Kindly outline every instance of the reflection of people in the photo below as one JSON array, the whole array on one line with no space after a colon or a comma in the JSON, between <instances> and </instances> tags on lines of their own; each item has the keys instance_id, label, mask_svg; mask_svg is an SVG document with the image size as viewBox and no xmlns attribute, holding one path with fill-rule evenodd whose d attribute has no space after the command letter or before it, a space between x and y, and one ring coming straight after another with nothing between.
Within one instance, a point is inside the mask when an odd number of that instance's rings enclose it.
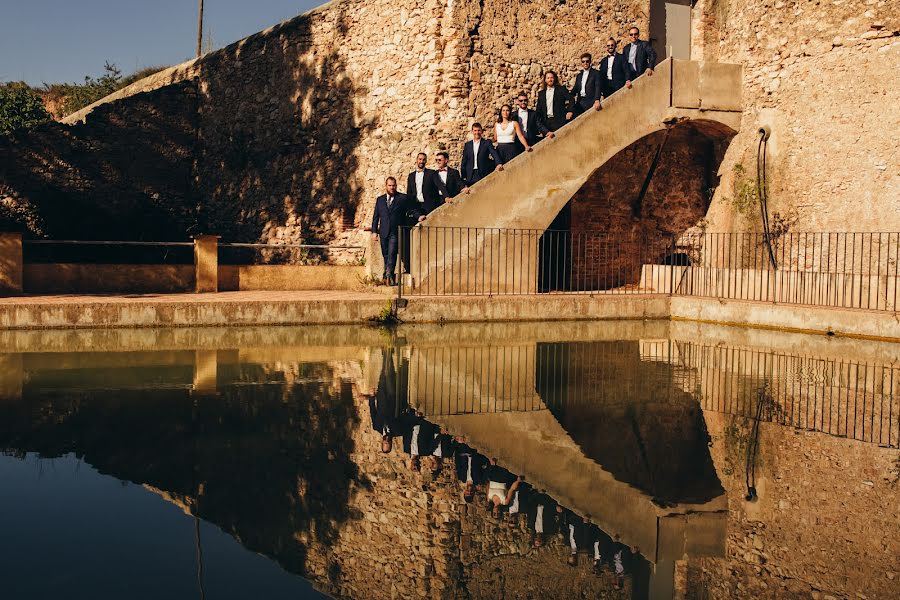
<instances>
[{"instance_id":1,"label":"reflection of people","mask_svg":"<svg viewBox=\"0 0 900 600\"><path fill-rule=\"evenodd\" d=\"M430 457L432 474L437 475L440 471L445 459L451 457L453 453L452 440L445 430L434 427L430 431L432 438L429 448L431 451Z\"/></svg>"},{"instance_id":2,"label":"reflection of people","mask_svg":"<svg viewBox=\"0 0 900 600\"><path fill-rule=\"evenodd\" d=\"M562 519L564 523L564 527L563 532L570 549L570 553L567 561L569 565L573 566L577 565L579 552L586 552L592 549L591 528L589 516L581 517L569 510L564 510Z\"/></svg>"},{"instance_id":3,"label":"reflection of people","mask_svg":"<svg viewBox=\"0 0 900 600\"><path fill-rule=\"evenodd\" d=\"M488 483L487 490L487 497L488 505L491 510L494 517L497 518L500 516L500 509L509 505L513 498L514 494L521 482L521 478L515 476L505 469L497 465L496 459L491 459L490 463L484 472Z\"/></svg>"},{"instance_id":4,"label":"reflection of people","mask_svg":"<svg viewBox=\"0 0 900 600\"><path fill-rule=\"evenodd\" d=\"M393 348L382 348L382 366L375 394L369 397L369 406L373 429L381 435L381 444L382 452L390 453L392 445L392 438L401 434L400 420L405 402L404 392L407 387L401 383L398 390L397 369L395 363L395 354ZM403 370L401 364L401 375L404 375Z\"/></svg>"},{"instance_id":5,"label":"reflection of people","mask_svg":"<svg viewBox=\"0 0 900 600\"><path fill-rule=\"evenodd\" d=\"M420 466L420 458L424 451L426 456L431 452L429 445L433 439L433 431L435 426L428 422L419 414L409 411L404 416L401 427L402 433L404 451L410 455L410 469L418 471Z\"/></svg>"},{"instance_id":6,"label":"reflection of people","mask_svg":"<svg viewBox=\"0 0 900 600\"><path fill-rule=\"evenodd\" d=\"M484 457L465 444L463 440L458 440L455 451L454 458L455 466L458 479L463 485L463 498L468 504L473 501L475 494L476 486L483 482L484 471L487 461Z\"/></svg>"},{"instance_id":7,"label":"reflection of people","mask_svg":"<svg viewBox=\"0 0 900 600\"><path fill-rule=\"evenodd\" d=\"M535 548L543 545L546 536L552 536L557 530L557 511L558 507L555 501L550 497L541 491L540 493L531 494L528 498L526 510L529 528L533 531L533 538L532 542Z\"/></svg>"}]
</instances>

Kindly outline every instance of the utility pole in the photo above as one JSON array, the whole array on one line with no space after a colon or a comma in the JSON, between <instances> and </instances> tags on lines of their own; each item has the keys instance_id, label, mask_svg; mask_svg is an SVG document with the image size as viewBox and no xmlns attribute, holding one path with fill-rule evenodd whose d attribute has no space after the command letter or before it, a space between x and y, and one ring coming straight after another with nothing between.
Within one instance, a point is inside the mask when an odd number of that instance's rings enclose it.
<instances>
[{"instance_id":1,"label":"utility pole","mask_svg":"<svg viewBox=\"0 0 900 600\"><path fill-rule=\"evenodd\" d=\"M199 12L198 23L197 46L197 57L200 57L202 52L202 43L203 21L204 4L204 0L199 0Z\"/></svg>"}]
</instances>

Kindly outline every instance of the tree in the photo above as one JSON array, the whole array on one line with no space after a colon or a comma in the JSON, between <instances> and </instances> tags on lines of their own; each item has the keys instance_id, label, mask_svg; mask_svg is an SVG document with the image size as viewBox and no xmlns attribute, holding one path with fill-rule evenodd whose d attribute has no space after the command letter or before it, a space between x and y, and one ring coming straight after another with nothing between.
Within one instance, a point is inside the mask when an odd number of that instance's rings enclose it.
<instances>
[{"instance_id":1,"label":"tree","mask_svg":"<svg viewBox=\"0 0 900 600\"><path fill-rule=\"evenodd\" d=\"M15 129L32 127L36 125L50 120L51 116L46 109L40 96L24 82L12 82L0 85L0 134L7 134Z\"/></svg>"},{"instance_id":2,"label":"tree","mask_svg":"<svg viewBox=\"0 0 900 600\"><path fill-rule=\"evenodd\" d=\"M104 66L104 74L97 78L86 76L83 84L62 84L54 87L58 87L58 93L64 98L63 107L63 114L68 115L94 103L119 89L119 83L122 78L121 70L115 64L106 62Z\"/></svg>"}]
</instances>

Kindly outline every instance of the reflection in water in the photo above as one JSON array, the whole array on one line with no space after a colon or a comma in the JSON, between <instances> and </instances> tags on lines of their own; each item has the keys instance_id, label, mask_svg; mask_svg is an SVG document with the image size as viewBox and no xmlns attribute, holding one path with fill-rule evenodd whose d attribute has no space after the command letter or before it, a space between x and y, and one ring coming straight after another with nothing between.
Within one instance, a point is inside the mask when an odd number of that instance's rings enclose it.
<instances>
[{"instance_id":1,"label":"reflection in water","mask_svg":"<svg viewBox=\"0 0 900 600\"><path fill-rule=\"evenodd\" d=\"M121 536L124 521L98 521L92 534L141 561L158 560L152 549L177 538L191 553L155 591L178 590L213 597L241 596L216 563L225 546L217 530L336 597L371 598L434 596L452 598L541 597L776 597L823 589L840 596L858 592L886 596L888 573L897 573L898 524L878 517L896 505L896 451L900 438L900 376L895 365L843 356L794 355L767 349L628 334L616 339L602 329L575 342L513 327L490 344L463 329L409 328L390 336L306 330L291 345L226 347L171 344L167 349L118 352L34 352L0 355L0 470L6 473L34 473L39 465L85 463L84 481L130 481L142 495L129 498L131 520L149 525L137 535ZM826 548L851 528L856 513L868 514L884 537L856 540L841 551L865 577L843 569L833 558L814 563L810 548ZM35 514L48 494L71 493L16 484L20 494L4 498L4 514ZM27 530L31 546L76 546L64 523L48 530ZM275 573L254 572L267 597L308 593ZM181 537L168 533L161 509L174 505L191 516ZM790 513L814 501L830 509L807 527L808 513ZM19 565L15 546L0 541L0 565ZM82 512L115 496L105 489L76 504ZM232 557L229 572L240 573L258 556ZM64 583L51 580L34 597L58 595ZM751 503L743 500L748 486L759 491ZM811 464L809 456L827 456L828 464ZM76 580L92 567L78 562ZM76 511L66 518L95 522Z\"/></svg>"}]
</instances>

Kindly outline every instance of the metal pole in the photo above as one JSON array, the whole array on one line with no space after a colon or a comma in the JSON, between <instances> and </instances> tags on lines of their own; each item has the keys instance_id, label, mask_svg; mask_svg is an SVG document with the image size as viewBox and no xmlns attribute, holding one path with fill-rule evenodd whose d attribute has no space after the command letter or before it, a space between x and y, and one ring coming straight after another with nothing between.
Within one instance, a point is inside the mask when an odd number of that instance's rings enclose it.
<instances>
[{"instance_id":1,"label":"metal pole","mask_svg":"<svg viewBox=\"0 0 900 600\"><path fill-rule=\"evenodd\" d=\"M200 57L202 53L202 42L203 24L204 4L204 0L199 0L198 32L197 35L197 57Z\"/></svg>"}]
</instances>

